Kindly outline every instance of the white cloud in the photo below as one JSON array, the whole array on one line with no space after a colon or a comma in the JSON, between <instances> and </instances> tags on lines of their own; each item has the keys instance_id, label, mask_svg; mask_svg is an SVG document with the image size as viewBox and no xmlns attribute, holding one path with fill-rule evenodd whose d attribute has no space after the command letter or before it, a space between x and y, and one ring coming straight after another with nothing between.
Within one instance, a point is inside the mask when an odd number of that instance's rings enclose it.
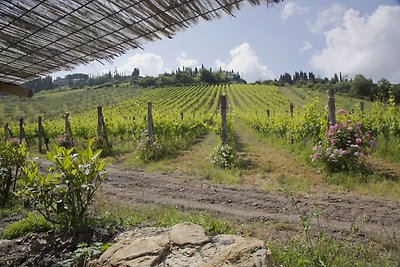
<instances>
[{"instance_id":1,"label":"white cloud","mask_svg":"<svg viewBox=\"0 0 400 267\"><path fill-rule=\"evenodd\" d=\"M248 43L244 43L230 50L231 58L229 62L225 62L218 59L213 64L218 68L220 67L225 70L233 70L239 73L244 76L243 78L249 82L254 82L258 80L273 79L274 75L270 69L259 61L259 59Z\"/></svg>"},{"instance_id":2,"label":"white cloud","mask_svg":"<svg viewBox=\"0 0 400 267\"><path fill-rule=\"evenodd\" d=\"M301 48L299 48L299 52L302 53L303 53L311 49L312 49L313 46L312 45L310 42L306 41L307 42L303 42L303 44Z\"/></svg>"},{"instance_id":3,"label":"white cloud","mask_svg":"<svg viewBox=\"0 0 400 267\"><path fill-rule=\"evenodd\" d=\"M294 15L303 13L307 11L307 8L301 7L293 2L290 2L286 3L281 12L281 17L284 21L285 20Z\"/></svg>"},{"instance_id":4,"label":"white cloud","mask_svg":"<svg viewBox=\"0 0 400 267\"><path fill-rule=\"evenodd\" d=\"M185 67L191 67L193 68L199 66L198 61L195 59L186 58L188 57L186 55L183 51L183 53L179 53L181 54L176 58L176 60L180 68Z\"/></svg>"},{"instance_id":5,"label":"white cloud","mask_svg":"<svg viewBox=\"0 0 400 267\"><path fill-rule=\"evenodd\" d=\"M119 73L131 74L135 68L139 68L140 74L142 76L156 76L160 73L162 73L164 69L164 63L162 57L159 55L151 53L138 53L133 56L128 58L125 64L117 68Z\"/></svg>"},{"instance_id":6,"label":"white cloud","mask_svg":"<svg viewBox=\"0 0 400 267\"><path fill-rule=\"evenodd\" d=\"M394 82L400 82L400 66L398 60L400 57L400 51L399 47L400 41L400 6L379 6L371 15L362 17L357 11L350 9L345 14L342 27L337 27L325 32L326 47L320 53L313 55L310 62L313 67L323 71L325 75L330 76L334 73L342 72L344 74L354 75L360 73L375 80L385 77Z\"/></svg>"},{"instance_id":7,"label":"white cloud","mask_svg":"<svg viewBox=\"0 0 400 267\"><path fill-rule=\"evenodd\" d=\"M308 26L311 32L319 34L333 27L337 27L341 25L343 21L343 18L347 10L345 7L339 4L332 4L329 8L324 10L318 14L316 21L313 23L308 23Z\"/></svg>"}]
</instances>

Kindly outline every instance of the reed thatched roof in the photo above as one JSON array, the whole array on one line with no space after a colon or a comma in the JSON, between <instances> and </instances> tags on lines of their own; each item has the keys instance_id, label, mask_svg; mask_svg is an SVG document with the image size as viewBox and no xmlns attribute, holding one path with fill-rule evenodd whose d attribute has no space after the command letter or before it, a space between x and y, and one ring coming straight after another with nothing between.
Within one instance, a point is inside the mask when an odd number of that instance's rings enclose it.
<instances>
[{"instance_id":1,"label":"reed thatched roof","mask_svg":"<svg viewBox=\"0 0 400 267\"><path fill-rule=\"evenodd\" d=\"M185 29L201 20L210 20L220 17L223 13L232 14L245 3L255 5L277 3L282 0L153 0L6 0L1 0L0 5L0 89L2 84L21 84L47 74L62 70L68 70L79 64L88 63L94 60L111 60L132 48L139 48L142 44L165 37L172 38L174 34Z\"/></svg>"}]
</instances>

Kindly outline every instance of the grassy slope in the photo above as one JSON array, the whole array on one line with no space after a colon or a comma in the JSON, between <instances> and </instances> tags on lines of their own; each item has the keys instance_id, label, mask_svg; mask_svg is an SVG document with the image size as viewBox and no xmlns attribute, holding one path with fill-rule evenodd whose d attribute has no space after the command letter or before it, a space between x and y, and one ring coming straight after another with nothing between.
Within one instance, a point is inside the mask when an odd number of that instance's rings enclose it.
<instances>
[{"instance_id":1,"label":"grassy slope","mask_svg":"<svg viewBox=\"0 0 400 267\"><path fill-rule=\"evenodd\" d=\"M63 89L48 91L43 91L36 94L31 98L20 98L13 96L4 96L0 97L0 110L4 112L0 112L0 126L11 121L18 121L21 117L27 122L33 122L37 120L37 116L42 116L47 119L56 118L61 118L65 112L76 113L81 113L88 110L95 109L98 105L105 106L116 105L121 101L136 96L139 90L128 84L123 84L113 87L85 87L81 89Z\"/></svg>"}]
</instances>

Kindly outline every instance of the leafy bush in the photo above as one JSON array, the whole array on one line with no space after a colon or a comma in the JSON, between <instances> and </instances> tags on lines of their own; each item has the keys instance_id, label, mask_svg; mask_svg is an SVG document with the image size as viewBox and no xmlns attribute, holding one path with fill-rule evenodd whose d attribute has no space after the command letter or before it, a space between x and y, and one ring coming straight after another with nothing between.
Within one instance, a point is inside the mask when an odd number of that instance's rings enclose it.
<instances>
[{"instance_id":1,"label":"leafy bush","mask_svg":"<svg viewBox=\"0 0 400 267\"><path fill-rule=\"evenodd\" d=\"M20 178L21 174L22 167L25 165L27 153L27 149L25 145L20 142L18 138L12 138L10 140L0 144L0 206L6 205L8 203L11 191L15 189L16 181Z\"/></svg>"},{"instance_id":2,"label":"leafy bush","mask_svg":"<svg viewBox=\"0 0 400 267\"><path fill-rule=\"evenodd\" d=\"M80 243L75 251L67 255L67 259L64 260L55 264L54 266L57 267L81 266L85 266L85 262L89 259L97 258L109 248L112 244L113 243L108 243L104 244L100 242L97 242L90 245L86 243Z\"/></svg>"},{"instance_id":3,"label":"leafy bush","mask_svg":"<svg viewBox=\"0 0 400 267\"><path fill-rule=\"evenodd\" d=\"M159 142L150 140L151 139L142 139L138 141L136 150L137 156L140 159L147 163L161 160L165 155L163 147Z\"/></svg>"},{"instance_id":4,"label":"leafy bush","mask_svg":"<svg viewBox=\"0 0 400 267\"><path fill-rule=\"evenodd\" d=\"M376 147L376 141L371 132L363 131L362 126L360 122L353 122L352 120L348 120L343 123L338 123L330 126L326 134L325 142L320 145L318 145L313 148L314 153L311 156L312 161L318 161L323 163L329 173L340 172L354 171L363 170L365 159L368 154L368 149Z\"/></svg>"},{"instance_id":5,"label":"leafy bush","mask_svg":"<svg viewBox=\"0 0 400 267\"><path fill-rule=\"evenodd\" d=\"M5 227L3 231L2 238L9 239L14 239L25 235L29 233L45 232L51 229L51 225L45 219L42 215L35 215L31 213L27 213L29 214L24 218Z\"/></svg>"},{"instance_id":6,"label":"leafy bush","mask_svg":"<svg viewBox=\"0 0 400 267\"><path fill-rule=\"evenodd\" d=\"M63 147L55 147L55 153L47 152L48 159L52 161L52 166L48 169L48 173L44 175L40 173L37 165L32 160L30 165L23 168L24 173L23 178L25 183L24 188L21 193L27 195L33 204L35 209L39 211L47 220L53 223L58 224L64 229L76 232L82 229L86 221L86 212L96 191L101 184L104 178L105 171L103 170L105 166L104 160L100 159L100 150L93 153L90 142L88 146L85 150L80 151L75 148L67 149Z\"/></svg>"},{"instance_id":7,"label":"leafy bush","mask_svg":"<svg viewBox=\"0 0 400 267\"><path fill-rule=\"evenodd\" d=\"M219 145L215 148L213 152L209 157L210 160L215 166L223 168L233 168L237 166L238 165L238 161L232 147L227 144L223 145Z\"/></svg>"}]
</instances>

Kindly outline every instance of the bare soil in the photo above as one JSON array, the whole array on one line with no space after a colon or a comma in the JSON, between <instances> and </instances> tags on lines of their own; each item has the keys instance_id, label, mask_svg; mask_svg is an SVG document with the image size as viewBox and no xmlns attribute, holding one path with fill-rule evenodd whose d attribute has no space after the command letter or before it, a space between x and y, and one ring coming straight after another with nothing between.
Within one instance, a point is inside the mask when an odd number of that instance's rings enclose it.
<instances>
[{"instance_id":1,"label":"bare soil","mask_svg":"<svg viewBox=\"0 0 400 267\"><path fill-rule=\"evenodd\" d=\"M108 198L116 199L131 205L172 205L184 210L199 210L232 220L243 220L247 222L283 223L299 225L300 219L299 212L310 214L315 211L320 212L320 226L330 232L345 236L351 228L352 224L365 216L365 221L361 230L361 237L371 235L384 236L388 233L400 233L400 203L392 201L347 193L323 193L310 196L305 196L292 198L282 193L264 192L258 186L242 185L231 186L211 184L207 181L193 177L182 178L182 174L179 174L180 178L176 178L174 174L156 174L133 170L125 171L118 170L114 167L110 167L108 171L110 179L103 184L100 191ZM295 207L294 202L298 205L299 211ZM316 220L311 221L316 224Z\"/></svg>"}]
</instances>

